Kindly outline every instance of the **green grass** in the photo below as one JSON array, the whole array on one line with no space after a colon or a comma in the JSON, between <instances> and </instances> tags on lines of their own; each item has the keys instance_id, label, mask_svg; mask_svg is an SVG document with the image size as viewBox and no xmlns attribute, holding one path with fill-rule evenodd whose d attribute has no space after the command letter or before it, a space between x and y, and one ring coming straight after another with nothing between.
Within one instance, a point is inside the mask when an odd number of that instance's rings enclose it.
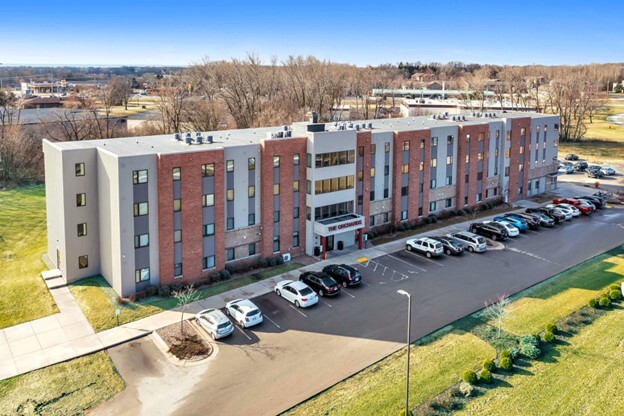
<instances>
[{"instance_id":1,"label":"green grass","mask_svg":"<svg viewBox=\"0 0 624 416\"><path fill-rule=\"evenodd\" d=\"M583 328L563 345L559 345L526 369L523 374L518 374L506 379L511 388L498 388L470 401L460 415L610 415L621 414L624 407L624 395L621 390L624 383L624 371L620 371L624 358L624 309L619 309L607 313L590 325Z\"/></svg>"},{"instance_id":2,"label":"green grass","mask_svg":"<svg viewBox=\"0 0 624 416\"><path fill-rule=\"evenodd\" d=\"M122 305L117 302L117 295L102 276L94 276L77 281L69 285L70 290L92 327L97 332L112 328L117 325L115 310L120 309L119 323L124 324L144 318L169 309L175 308L177 304L175 298L160 298L156 297ZM294 262L278 266L259 272L260 279L249 276L231 280L198 290L198 299L209 297L262 280L267 278L303 267L303 264Z\"/></svg>"},{"instance_id":3,"label":"green grass","mask_svg":"<svg viewBox=\"0 0 624 416\"><path fill-rule=\"evenodd\" d=\"M124 382L115 369L105 352L101 352L55 365L5 380L0 381L0 415L80 415L124 389Z\"/></svg>"},{"instance_id":4,"label":"green grass","mask_svg":"<svg viewBox=\"0 0 624 416\"><path fill-rule=\"evenodd\" d=\"M624 280L624 245L597 256L557 275L548 280L520 293L515 301L511 303L512 310L503 325L504 330L517 335L521 335L542 330L545 324L549 322L555 322L587 304L590 299L595 297L610 284Z\"/></svg>"},{"instance_id":5,"label":"green grass","mask_svg":"<svg viewBox=\"0 0 624 416\"><path fill-rule=\"evenodd\" d=\"M45 189L42 185L19 188L0 192L0 329L57 313L58 309L40 273L46 268L40 257L46 252L47 243L45 199Z\"/></svg>"},{"instance_id":6,"label":"green grass","mask_svg":"<svg viewBox=\"0 0 624 416\"><path fill-rule=\"evenodd\" d=\"M285 413L289 415L398 415L404 404L405 350L404 349L369 367ZM459 380L461 373L466 370L478 366L485 358L495 358L495 349L473 335L458 330L445 334L429 343L412 348L410 356L411 362L410 385L410 403L414 406L439 393Z\"/></svg>"}]
</instances>

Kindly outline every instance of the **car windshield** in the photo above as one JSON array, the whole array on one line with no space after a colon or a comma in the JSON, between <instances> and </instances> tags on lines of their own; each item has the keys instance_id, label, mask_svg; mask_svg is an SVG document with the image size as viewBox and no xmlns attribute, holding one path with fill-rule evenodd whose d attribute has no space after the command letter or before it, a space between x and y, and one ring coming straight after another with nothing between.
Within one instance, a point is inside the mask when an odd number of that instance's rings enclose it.
<instances>
[{"instance_id":1,"label":"car windshield","mask_svg":"<svg viewBox=\"0 0 624 416\"><path fill-rule=\"evenodd\" d=\"M231 325L230 322L226 322L222 323L218 325L218 329L224 329L230 326Z\"/></svg>"},{"instance_id":2,"label":"car windshield","mask_svg":"<svg viewBox=\"0 0 624 416\"><path fill-rule=\"evenodd\" d=\"M309 294L313 292L312 291L310 288L306 287L307 288L304 288L299 291L300 295L304 296Z\"/></svg>"},{"instance_id":3,"label":"car windshield","mask_svg":"<svg viewBox=\"0 0 624 416\"><path fill-rule=\"evenodd\" d=\"M255 309L250 311L245 315L250 316L255 316L260 314L260 311L257 309Z\"/></svg>"}]
</instances>

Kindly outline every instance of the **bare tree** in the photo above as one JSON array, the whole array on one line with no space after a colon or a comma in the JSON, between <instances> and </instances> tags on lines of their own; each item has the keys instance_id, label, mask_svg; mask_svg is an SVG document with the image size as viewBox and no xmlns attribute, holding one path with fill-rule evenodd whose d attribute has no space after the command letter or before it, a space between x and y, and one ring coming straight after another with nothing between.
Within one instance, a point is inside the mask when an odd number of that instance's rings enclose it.
<instances>
[{"instance_id":1,"label":"bare tree","mask_svg":"<svg viewBox=\"0 0 624 416\"><path fill-rule=\"evenodd\" d=\"M191 284L178 291L173 291L172 296L177 300L177 305L181 312L180 331L181 337L184 337L184 314L189 304L194 301L198 298L198 294L196 289L193 284Z\"/></svg>"},{"instance_id":2,"label":"bare tree","mask_svg":"<svg viewBox=\"0 0 624 416\"><path fill-rule=\"evenodd\" d=\"M497 296L495 301L488 304L488 302L485 302L485 307L484 314L487 318L496 322L497 326L497 338L500 338L501 334L502 326L505 320L509 315L512 310L513 309L509 306L510 302L509 298L504 294Z\"/></svg>"}]
</instances>

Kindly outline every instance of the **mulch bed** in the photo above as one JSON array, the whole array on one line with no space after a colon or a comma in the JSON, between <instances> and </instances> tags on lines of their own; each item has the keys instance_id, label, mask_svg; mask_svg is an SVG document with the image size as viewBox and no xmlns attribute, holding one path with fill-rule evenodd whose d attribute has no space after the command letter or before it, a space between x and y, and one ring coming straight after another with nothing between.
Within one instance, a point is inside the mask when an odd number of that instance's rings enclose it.
<instances>
[{"instance_id":1,"label":"mulch bed","mask_svg":"<svg viewBox=\"0 0 624 416\"><path fill-rule=\"evenodd\" d=\"M198 360L206 358L212 353L212 348L209 343L204 340L197 332L195 328L189 321L184 323L184 336L181 334L179 322L157 330L157 334L162 338L169 348L169 352L181 360Z\"/></svg>"}]
</instances>

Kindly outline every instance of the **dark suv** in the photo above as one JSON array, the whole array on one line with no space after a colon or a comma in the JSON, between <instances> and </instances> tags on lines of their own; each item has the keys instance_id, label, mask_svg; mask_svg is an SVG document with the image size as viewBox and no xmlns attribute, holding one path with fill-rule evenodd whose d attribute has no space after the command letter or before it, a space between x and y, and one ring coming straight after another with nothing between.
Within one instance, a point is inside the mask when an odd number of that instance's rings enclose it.
<instances>
[{"instance_id":1,"label":"dark suv","mask_svg":"<svg viewBox=\"0 0 624 416\"><path fill-rule=\"evenodd\" d=\"M478 234L490 238L495 241L498 240L503 240L508 237L508 233L504 226L500 224L494 222L486 223L474 223L470 224L469 231L473 233Z\"/></svg>"},{"instance_id":2,"label":"dark suv","mask_svg":"<svg viewBox=\"0 0 624 416\"><path fill-rule=\"evenodd\" d=\"M321 296L333 296L338 294L341 290L339 285L332 277L325 273L321 272L315 272L307 271L309 272L304 272L300 275L299 280L306 284Z\"/></svg>"},{"instance_id":3,"label":"dark suv","mask_svg":"<svg viewBox=\"0 0 624 416\"><path fill-rule=\"evenodd\" d=\"M358 270L351 266L343 264L333 264L324 267L323 272L329 275L345 288L361 284L362 279L361 274Z\"/></svg>"},{"instance_id":4,"label":"dark suv","mask_svg":"<svg viewBox=\"0 0 624 416\"><path fill-rule=\"evenodd\" d=\"M538 207L540 208L528 208L524 211L528 213L533 213L533 212L542 214L554 220L555 223L558 224L565 221L565 215L561 213L555 211L554 209L550 208L542 207Z\"/></svg>"},{"instance_id":5,"label":"dark suv","mask_svg":"<svg viewBox=\"0 0 624 416\"><path fill-rule=\"evenodd\" d=\"M452 255L450 254L458 255L463 253L465 249L464 245L460 241L456 239L451 237L441 236L430 237L430 238L439 242L442 244L444 251L447 255Z\"/></svg>"},{"instance_id":6,"label":"dark suv","mask_svg":"<svg viewBox=\"0 0 624 416\"><path fill-rule=\"evenodd\" d=\"M575 171L580 172L585 171L588 167L588 163L583 161L579 161L574 164L573 167Z\"/></svg>"},{"instance_id":7,"label":"dark suv","mask_svg":"<svg viewBox=\"0 0 624 416\"><path fill-rule=\"evenodd\" d=\"M597 196L576 196L573 198L578 199L582 199L588 201L593 204L596 208L600 209L604 208L605 203L604 199Z\"/></svg>"}]
</instances>

